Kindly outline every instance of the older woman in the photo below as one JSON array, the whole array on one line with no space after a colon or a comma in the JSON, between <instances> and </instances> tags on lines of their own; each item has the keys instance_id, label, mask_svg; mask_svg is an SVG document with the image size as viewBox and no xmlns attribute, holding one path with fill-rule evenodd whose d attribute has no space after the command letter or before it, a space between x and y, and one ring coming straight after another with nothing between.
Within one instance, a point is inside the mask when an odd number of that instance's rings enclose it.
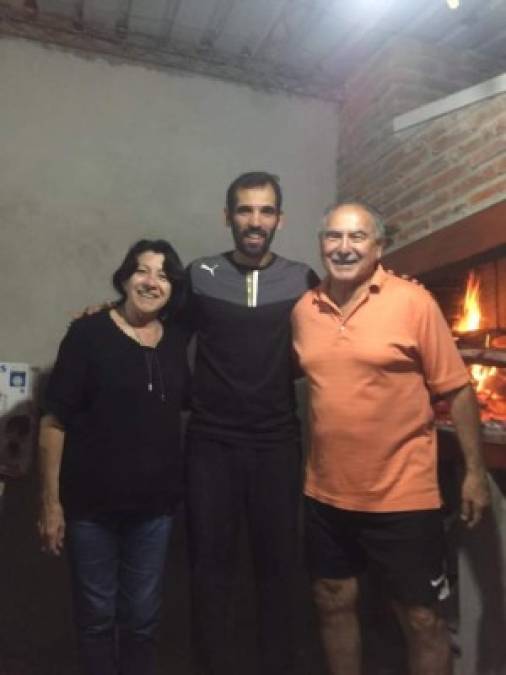
<instances>
[{"instance_id":1,"label":"older woman","mask_svg":"<svg viewBox=\"0 0 506 675\"><path fill-rule=\"evenodd\" d=\"M61 345L48 387L39 441L42 489L39 529L44 548L57 556L65 543L72 572L75 613L82 661L87 675L153 675L155 671L155 633L159 619L162 576L174 509L181 495L180 415L187 375L185 335L177 319L183 288L183 270L177 254L168 242L141 240L131 248L113 277L113 285L122 298L116 307L73 321Z\"/></svg>"}]
</instances>

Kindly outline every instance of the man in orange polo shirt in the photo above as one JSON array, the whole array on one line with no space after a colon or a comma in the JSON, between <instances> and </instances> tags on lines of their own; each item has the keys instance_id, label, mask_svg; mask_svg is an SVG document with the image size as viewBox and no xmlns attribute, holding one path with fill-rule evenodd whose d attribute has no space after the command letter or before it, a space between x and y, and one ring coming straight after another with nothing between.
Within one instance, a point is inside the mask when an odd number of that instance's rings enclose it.
<instances>
[{"instance_id":1,"label":"man in orange polo shirt","mask_svg":"<svg viewBox=\"0 0 506 675\"><path fill-rule=\"evenodd\" d=\"M361 648L357 611L357 576L368 565L375 567L387 584L406 635L411 675L448 675L452 669L447 629L437 610L437 602L448 592L443 557L443 534L437 478L436 441L431 396L444 397L448 402L467 466L462 486L462 517L470 527L476 524L489 500L487 480L481 456L478 408L468 375L437 304L425 289L386 273L379 263L385 227L379 214L364 204L349 201L333 207L326 216L320 236L322 259L328 276L319 287L305 293L293 310L294 346L310 388L311 443L306 476L308 554L324 646L331 675L360 675Z\"/></svg>"}]
</instances>

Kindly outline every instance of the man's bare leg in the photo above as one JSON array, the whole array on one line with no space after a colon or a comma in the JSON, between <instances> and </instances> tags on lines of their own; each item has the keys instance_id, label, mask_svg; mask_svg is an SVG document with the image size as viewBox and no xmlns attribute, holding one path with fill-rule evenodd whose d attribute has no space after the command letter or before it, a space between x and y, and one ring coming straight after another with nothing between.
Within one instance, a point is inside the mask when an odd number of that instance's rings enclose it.
<instances>
[{"instance_id":1,"label":"man's bare leg","mask_svg":"<svg viewBox=\"0 0 506 675\"><path fill-rule=\"evenodd\" d=\"M438 614L434 608L424 607L404 607L395 603L395 608L406 636L410 668L410 675L452 675L452 666L450 639L446 623Z\"/></svg>"},{"instance_id":2,"label":"man's bare leg","mask_svg":"<svg viewBox=\"0 0 506 675\"><path fill-rule=\"evenodd\" d=\"M320 632L330 675L360 675L361 669L361 647L360 630L357 612L358 586L356 578L348 579L318 579L313 586L314 596L320 623Z\"/></svg>"}]
</instances>

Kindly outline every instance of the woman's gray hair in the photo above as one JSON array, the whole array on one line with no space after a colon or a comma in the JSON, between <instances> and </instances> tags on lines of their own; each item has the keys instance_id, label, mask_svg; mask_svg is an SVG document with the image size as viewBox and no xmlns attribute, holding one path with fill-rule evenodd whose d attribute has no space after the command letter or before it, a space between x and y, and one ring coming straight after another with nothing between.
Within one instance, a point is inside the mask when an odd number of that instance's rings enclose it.
<instances>
[{"instance_id":1,"label":"woman's gray hair","mask_svg":"<svg viewBox=\"0 0 506 675\"><path fill-rule=\"evenodd\" d=\"M325 230L328 224L329 216L338 209L345 206L353 206L361 208L370 215L374 223L376 231L376 239L378 242L386 240L386 225L385 220L381 213L375 208L363 201L357 200L343 200L335 203L326 208L322 220L322 230Z\"/></svg>"}]
</instances>

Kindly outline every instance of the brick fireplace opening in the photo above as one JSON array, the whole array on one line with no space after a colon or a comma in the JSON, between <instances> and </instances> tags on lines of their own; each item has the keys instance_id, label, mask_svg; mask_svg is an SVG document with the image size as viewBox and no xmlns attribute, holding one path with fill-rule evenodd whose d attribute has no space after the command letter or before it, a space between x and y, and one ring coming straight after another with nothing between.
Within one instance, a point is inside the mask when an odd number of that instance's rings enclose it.
<instances>
[{"instance_id":1,"label":"brick fireplace opening","mask_svg":"<svg viewBox=\"0 0 506 675\"><path fill-rule=\"evenodd\" d=\"M459 336L459 341L470 346L493 346L492 343L501 344L500 336L506 334L506 243L490 251L444 267L438 270L419 275L420 281L433 293L450 325ZM465 292L472 273L479 300L480 317L479 326L457 327L462 317Z\"/></svg>"},{"instance_id":2,"label":"brick fireplace opening","mask_svg":"<svg viewBox=\"0 0 506 675\"><path fill-rule=\"evenodd\" d=\"M460 351L470 371L480 405L486 462L489 468L506 468L506 205L505 201L385 256L384 264L399 273L414 275L433 293L451 327ZM458 446L449 417L444 409L436 405L440 447L443 455L457 456L459 452ZM464 301L470 280L478 294L480 315L479 322L458 325L465 312Z\"/></svg>"}]
</instances>

